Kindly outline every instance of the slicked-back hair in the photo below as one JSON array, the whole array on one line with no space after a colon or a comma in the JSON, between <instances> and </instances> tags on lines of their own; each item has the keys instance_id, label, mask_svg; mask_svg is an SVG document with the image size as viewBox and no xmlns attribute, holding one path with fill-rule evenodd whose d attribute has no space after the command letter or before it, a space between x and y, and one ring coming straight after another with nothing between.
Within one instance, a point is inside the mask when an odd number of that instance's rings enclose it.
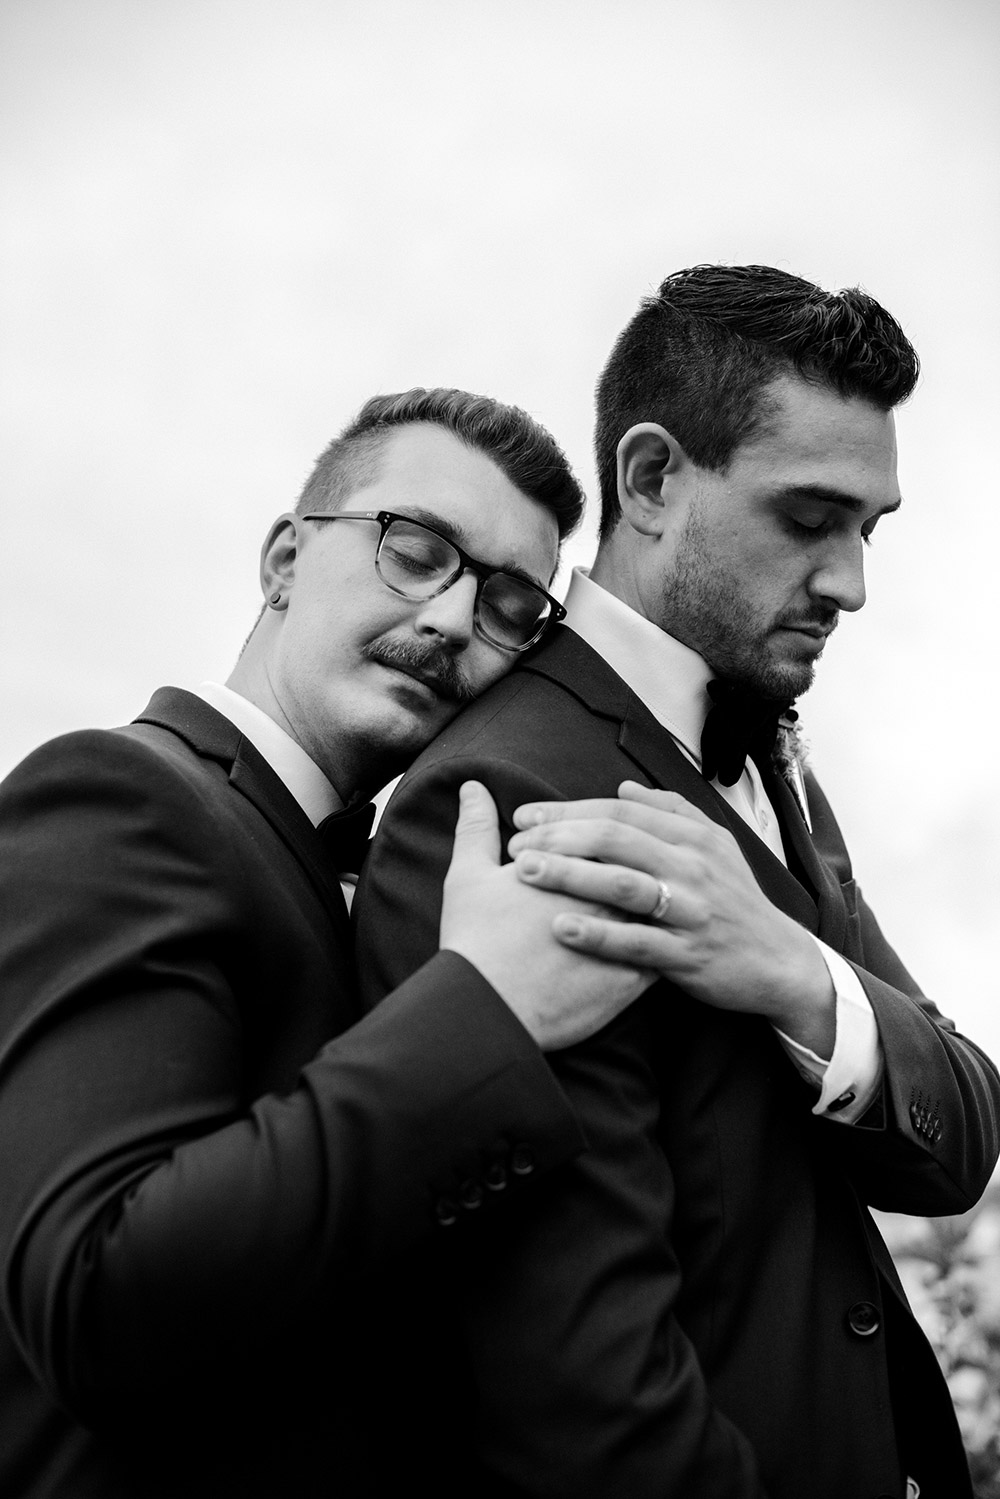
<instances>
[{"instance_id":1,"label":"slicked-back hair","mask_svg":"<svg viewBox=\"0 0 1000 1499\"><path fill-rule=\"evenodd\" d=\"M381 451L387 438L401 427L418 423L433 423L451 432L470 447L488 455L518 490L554 515L561 541L575 529L583 515L584 495L561 448L547 431L522 409L460 390L415 388L404 393L379 395L366 402L356 417L320 455L296 506L297 513L337 509L349 495L377 479Z\"/></svg>"},{"instance_id":2,"label":"slicked-back hair","mask_svg":"<svg viewBox=\"0 0 1000 1499\"><path fill-rule=\"evenodd\" d=\"M669 431L697 466L724 472L739 447L761 431L775 406L768 389L780 375L796 375L848 397L858 397L888 412L912 393L920 371L917 356L898 323L879 303L858 287L830 293L803 279L771 267L702 265L668 275L655 294L646 298L617 341L598 382L595 446L602 501L601 536L609 536L621 515L617 486L617 447L623 435L638 422L657 422Z\"/></svg>"}]
</instances>

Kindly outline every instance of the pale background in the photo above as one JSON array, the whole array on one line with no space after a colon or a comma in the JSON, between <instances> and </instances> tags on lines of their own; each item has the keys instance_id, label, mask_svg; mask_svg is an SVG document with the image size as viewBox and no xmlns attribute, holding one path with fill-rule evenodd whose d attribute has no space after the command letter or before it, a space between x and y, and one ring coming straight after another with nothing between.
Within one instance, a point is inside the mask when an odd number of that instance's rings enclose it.
<instances>
[{"instance_id":1,"label":"pale background","mask_svg":"<svg viewBox=\"0 0 1000 1499\"><path fill-rule=\"evenodd\" d=\"M841 815L861 881L892 939L945 1011L1000 1055L1000 986L994 949L1000 866L996 693L998 511L1000 8L993 0L703 0L574 4L553 0L327 0L0 0L3 417L0 620L0 773L44 738L77 726L127 721L156 685L225 677L257 609L256 549L271 517L291 505L316 453L372 391L451 383L521 403L556 432L590 491L591 387L613 339L642 296L670 270L704 260L767 261L834 287L861 282L897 315L921 352L925 375L899 420L904 511L879 527L865 615L844 620L802 714L816 765ZM572 557L589 558L591 531Z\"/></svg>"}]
</instances>

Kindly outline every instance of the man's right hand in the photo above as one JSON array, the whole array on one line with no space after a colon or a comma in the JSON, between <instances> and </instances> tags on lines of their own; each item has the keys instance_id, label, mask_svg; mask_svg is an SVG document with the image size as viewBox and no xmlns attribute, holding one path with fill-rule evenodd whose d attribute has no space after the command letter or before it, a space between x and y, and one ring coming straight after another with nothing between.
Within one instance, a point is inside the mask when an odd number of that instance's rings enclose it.
<instances>
[{"instance_id":1,"label":"man's right hand","mask_svg":"<svg viewBox=\"0 0 1000 1499\"><path fill-rule=\"evenodd\" d=\"M453 854L444 886L439 946L461 954L481 972L543 1050L557 1050L584 1040L606 1025L651 983L655 975L630 965L578 953L559 943L553 933L553 918L562 913L614 917L618 914L592 902L529 887L520 881L512 865L501 866L499 822L494 802L483 785L470 780L462 785Z\"/></svg>"}]
</instances>

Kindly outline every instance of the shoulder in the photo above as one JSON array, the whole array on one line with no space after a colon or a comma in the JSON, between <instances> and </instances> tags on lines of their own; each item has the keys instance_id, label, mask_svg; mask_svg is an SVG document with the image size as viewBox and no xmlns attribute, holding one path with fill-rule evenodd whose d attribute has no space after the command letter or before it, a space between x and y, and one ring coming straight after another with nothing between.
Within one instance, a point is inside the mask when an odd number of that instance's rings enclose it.
<instances>
[{"instance_id":1,"label":"shoulder","mask_svg":"<svg viewBox=\"0 0 1000 1499\"><path fill-rule=\"evenodd\" d=\"M203 800L219 771L169 731L153 725L133 724L117 728L77 730L48 741L29 754L0 784L0 808L31 806L53 810L84 795L100 802L137 804L162 798Z\"/></svg>"},{"instance_id":2,"label":"shoulder","mask_svg":"<svg viewBox=\"0 0 1000 1499\"><path fill-rule=\"evenodd\" d=\"M572 631L562 630L552 643L533 653L461 713L414 762L408 777L455 760L507 762L549 775L584 756L590 750L616 736L627 707L629 689L603 660Z\"/></svg>"},{"instance_id":3,"label":"shoulder","mask_svg":"<svg viewBox=\"0 0 1000 1499\"><path fill-rule=\"evenodd\" d=\"M228 795L226 770L221 764L202 758L167 729L138 724L114 729L86 729L58 737L35 750L0 785L0 843L5 867L22 886L34 882L36 889L62 888L68 877L83 878L96 887L129 878L139 879L150 869L174 869L184 884L233 879L232 803L242 800Z\"/></svg>"}]
</instances>

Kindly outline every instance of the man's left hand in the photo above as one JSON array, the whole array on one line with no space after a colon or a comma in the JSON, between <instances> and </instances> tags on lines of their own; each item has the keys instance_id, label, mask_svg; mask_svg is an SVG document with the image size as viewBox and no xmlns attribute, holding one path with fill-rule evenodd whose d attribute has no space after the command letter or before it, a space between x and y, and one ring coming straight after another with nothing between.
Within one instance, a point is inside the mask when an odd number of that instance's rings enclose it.
<instances>
[{"instance_id":1,"label":"man's left hand","mask_svg":"<svg viewBox=\"0 0 1000 1499\"><path fill-rule=\"evenodd\" d=\"M528 803L513 815L519 830L507 845L520 878L527 883L613 906L644 920L621 923L599 917L568 913L554 918L552 931L563 944L614 961L654 970L698 1000L719 1008L761 1014L795 1041L828 1058L835 1039L835 992L819 947L804 928L772 904L762 892L732 835L678 794L624 782L616 799ZM650 919L665 890L670 893L667 908L658 920Z\"/></svg>"}]
</instances>

